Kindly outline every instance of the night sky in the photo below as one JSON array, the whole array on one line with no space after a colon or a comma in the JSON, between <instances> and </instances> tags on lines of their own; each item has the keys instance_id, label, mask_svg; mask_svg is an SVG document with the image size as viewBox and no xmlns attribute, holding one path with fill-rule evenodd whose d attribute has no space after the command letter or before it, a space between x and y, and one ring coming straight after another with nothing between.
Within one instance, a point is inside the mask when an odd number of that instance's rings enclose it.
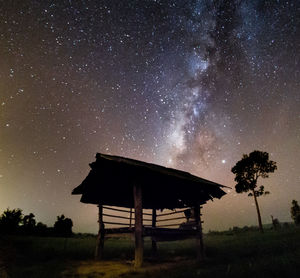
<instances>
[{"instance_id":1,"label":"night sky","mask_svg":"<svg viewBox=\"0 0 300 278\"><path fill-rule=\"evenodd\" d=\"M120 0L83 1L8 1L0 2L0 214L7 208L21 208L25 213L34 212L37 220L52 226L58 215L63 213L74 221L74 231L97 232L96 206L79 203L80 196L71 196L72 189L80 184L89 172L88 163L93 162L96 152L124 156L188 171L201 177L232 187L222 199L209 202L203 210L205 229L224 229L234 226L254 225L258 222L253 200L245 194L235 194L234 177L230 170L243 154L256 150L267 151L278 166L278 170L262 183L272 194L259 198L264 223L271 223L271 214L282 222L291 221L289 210L293 199L300 201L300 101L300 1L247 0L207 1Z\"/></svg>"}]
</instances>

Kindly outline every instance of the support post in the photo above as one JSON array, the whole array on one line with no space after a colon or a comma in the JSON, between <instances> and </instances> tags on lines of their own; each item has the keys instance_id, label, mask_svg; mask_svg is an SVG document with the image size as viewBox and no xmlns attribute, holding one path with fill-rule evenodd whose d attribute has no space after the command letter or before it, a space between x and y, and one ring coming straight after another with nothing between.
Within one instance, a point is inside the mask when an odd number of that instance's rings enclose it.
<instances>
[{"instance_id":1,"label":"support post","mask_svg":"<svg viewBox=\"0 0 300 278\"><path fill-rule=\"evenodd\" d=\"M155 237L152 236L152 257L155 257L157 254L157 243ZM154 209L156 208L152 209L152 228L155 229L156 225L156 218L157 214L156 213L156 209Z\"/></svg>"},{"instance_id":2,"label":"support post","mask_svg":"<svg viewBox=\"0 0 300 278\"><path fill-rule=\"evenodd\" d=\"M133 192L134 196L135 216L135 259L134 266L137 268L142 266L143 260L143 216L142 195L142 189L140 185L134 185Z\"/></svg>"},{"instance_id":3,"label":"support post","mask_svg":"<svg viewBox=\"0 0 300 278\"><path fill-rule=\"evenodd\" d=\"M99 229L97 237L96 247L95 252L95 259L97 260L101 260L103 257L104 242L105 232L105 228L103 220L103 206L99 204L98 207L99 208L98 213L98 217Z\"/></svg>"},{"instance_id":4,"label":"support post","mask_svg":"<svg viewBox=\"0 0 300 278\"><path fill-rule=\"evenodd\" d=\"M194 213L196 224L197 230L198 232L196 237L197 253L197 260L201 262L202 261L203 261L205 257L204 250L203 236L202 229L201 213L201 209L200 205L196 205L194 208Z\"/></svg>"}]
</instances>

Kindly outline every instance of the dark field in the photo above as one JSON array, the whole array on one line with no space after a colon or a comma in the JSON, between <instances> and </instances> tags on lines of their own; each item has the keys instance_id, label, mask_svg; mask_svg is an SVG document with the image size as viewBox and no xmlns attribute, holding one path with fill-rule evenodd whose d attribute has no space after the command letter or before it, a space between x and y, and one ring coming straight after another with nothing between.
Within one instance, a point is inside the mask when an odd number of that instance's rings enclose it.
<instances>
[{"instance_id":1,"label":"dark field","mask_svg":"<svg viewBox=\"0 0 300 278\"><path fill-rule=\"evenodd\" d=\"M207 259L201 265L194 261L195 255L194 240L188 240L158 243L158 257L154 260L150 258L150 239L145 239L145 266L140 270L135 270L132 266L132 261L134 254L134 245L130 237L115 237L107 239L105 243L105 258L103 262L94 262L93 257L95 238L91 237L83 238L48 238L26 237L0 237L0 277L28 277L32 278L55 277L74 277L78 278L107 277L193 277L279 277L299 277L300 269L300 229L288 228L277 231L267 231L263 234L253 231L233 233L228 232L204 235Z\"/></svg>"}]
</instances>

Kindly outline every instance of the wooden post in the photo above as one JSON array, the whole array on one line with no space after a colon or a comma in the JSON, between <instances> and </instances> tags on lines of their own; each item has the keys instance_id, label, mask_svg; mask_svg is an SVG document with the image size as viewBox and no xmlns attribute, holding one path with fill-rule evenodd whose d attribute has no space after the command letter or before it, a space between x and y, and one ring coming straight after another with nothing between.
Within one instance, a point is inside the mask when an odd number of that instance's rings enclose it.
<instances>
[{"instance_id":1,"label":"wooden post","mask_svg":"<svg viewBox=\"0 0 300 278\"><path fill-rule=\"evenodd\" d=\"M157 254L157 243L155 237L152 236L152 255L154 258ZM153 230L154 230L156 226L156 209L154 209L156 208L152 209L152 226ZM155 231L151 231L153 232Z\"/></svg>"},{"instance_id":2,"label":"wooden post","mask_svg":"<svg viewBox=\"0 0 300 278\"><path fill-rule=\"evenodd\" d=\"M103 207L102 205L98 205L99 210L98 214L98 218L99 228L97 239L95 253L95 259L97 260L101 260L103 257L104 242L105 232L105 228L103 220Z\"/></svg>"},{"instance_id":3,"label":"wooden post","mask_svg":"<svg viewBox=\"0 0 300 278\"><path fill-rule=\"evenodd\" d=\"M198 261L203 261L205 256L204 253L203 235L202 231L201 212L201 207L198 205L194 207L194 213L196 224L196 228L197 226L198 233L196 237L197 249L197 257Z\"/></svg>"},{"instance_id":4,"label":"wooden post","mask_svg":"<svg viewBox=\"0 0 300 278\"><path fill-rule=\"evenodd\" d=\"M134 185L133 192L134 196L135 216L135 261L134 266L137 268L142 266L143 260L143 216L142 195L142 189L140 185Z\"/></svg>"}]
</instances>

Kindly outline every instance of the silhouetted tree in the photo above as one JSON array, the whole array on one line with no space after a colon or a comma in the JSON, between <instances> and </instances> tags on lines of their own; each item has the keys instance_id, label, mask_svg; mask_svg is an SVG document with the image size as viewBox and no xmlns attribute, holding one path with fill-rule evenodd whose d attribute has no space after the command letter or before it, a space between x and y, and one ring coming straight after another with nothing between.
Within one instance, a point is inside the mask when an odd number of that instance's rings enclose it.
<instances>
[{"instance_id":1,"label":"silhouetted tree","mask_svg":"<svg viewBox=\"0 0 300 278\"><path fill-rule=\"evenodd\" d=\"M38 222L35 227L35 234L36 234L40 236L46 236L47 234L47 225L43 224L42 222Z\"/></svg>"},{"instance_id":2,"label":"silhouetted tree","mask_svg":"<svg viewBox=\"0 0 300 278\"><path fill-rule=\"evenodd\" d=\"M296 225L300 225L300 206L299 206L297 201L295 200L292 201L292 206L290 212L291 210L291 217Z\"/></svg>"},{"instance_id":3,"label":"silhouetted tree","mask_svg":"<svg viewBox=\"0 0 300 278\"><path fill-rule=\"evenodd\" d=\"M24 216L22 221L23 225L23 231L27 234L33 234L35 228L36 222L35 217L33 213L28 214L30 215L26 215Z\"/></svg>"},{"instance_id":4,"label":"silhouetted tree","mask_svg":"<svg viewBox=\"0 0 300 278\"><path fill-rule=\"evenodd\" d=\"M11 210L8 208L7 208L0 217L0 232L9 234L16 233L22 221L23 216L22 214L22 210L18 208L19 209L15 209Z\"/></svg>"},{"instance_id":5,"label":"silhouetted tree","mask_svg":"<svg viewBox=\"0 0 300 278\"><path fill-rule=\"evenodd\" d=\"M236 165L230 170L236 175L235 178L236 183L235 188L237 193L250 192L247 196L253 196L255 203L258 216L258 222L260 231L263 232L263 230L260 212L258 204L257 197L271 193L264 190L264 186L262 185L257 188L257 184L258 178L267 178L269 173L273 172L277 169L276 162L269 160L269 154L266 152L256 151L258 150L252 152L248 155L244 154L242 159L236 163Z\"/></svg>"},{"instance_id":6,"label":"silhouetted tree","mask_svg":"<svg viewBox=\"0 0 300 278\"><path fill-rule=\"evenodd\" d=\"M273 229L276 230L279 228L280 228L280 223L278 219L273 217L273 215L271 215Z\"/></svg>"},{"instance_id":7,"label":"silhouetted tree","mask_svg":"<svg viewBox=\"0 0 300 278\"><path fill-rule=\"evenodd\" d=\"M65 218L65 216L63 215L59 216L57 216L57 220L54 225L54 231L56 235L69 237L70 236L72 235L72 229L73 223L71 219L69 218Z\"/></svg>"}]
</instances>

